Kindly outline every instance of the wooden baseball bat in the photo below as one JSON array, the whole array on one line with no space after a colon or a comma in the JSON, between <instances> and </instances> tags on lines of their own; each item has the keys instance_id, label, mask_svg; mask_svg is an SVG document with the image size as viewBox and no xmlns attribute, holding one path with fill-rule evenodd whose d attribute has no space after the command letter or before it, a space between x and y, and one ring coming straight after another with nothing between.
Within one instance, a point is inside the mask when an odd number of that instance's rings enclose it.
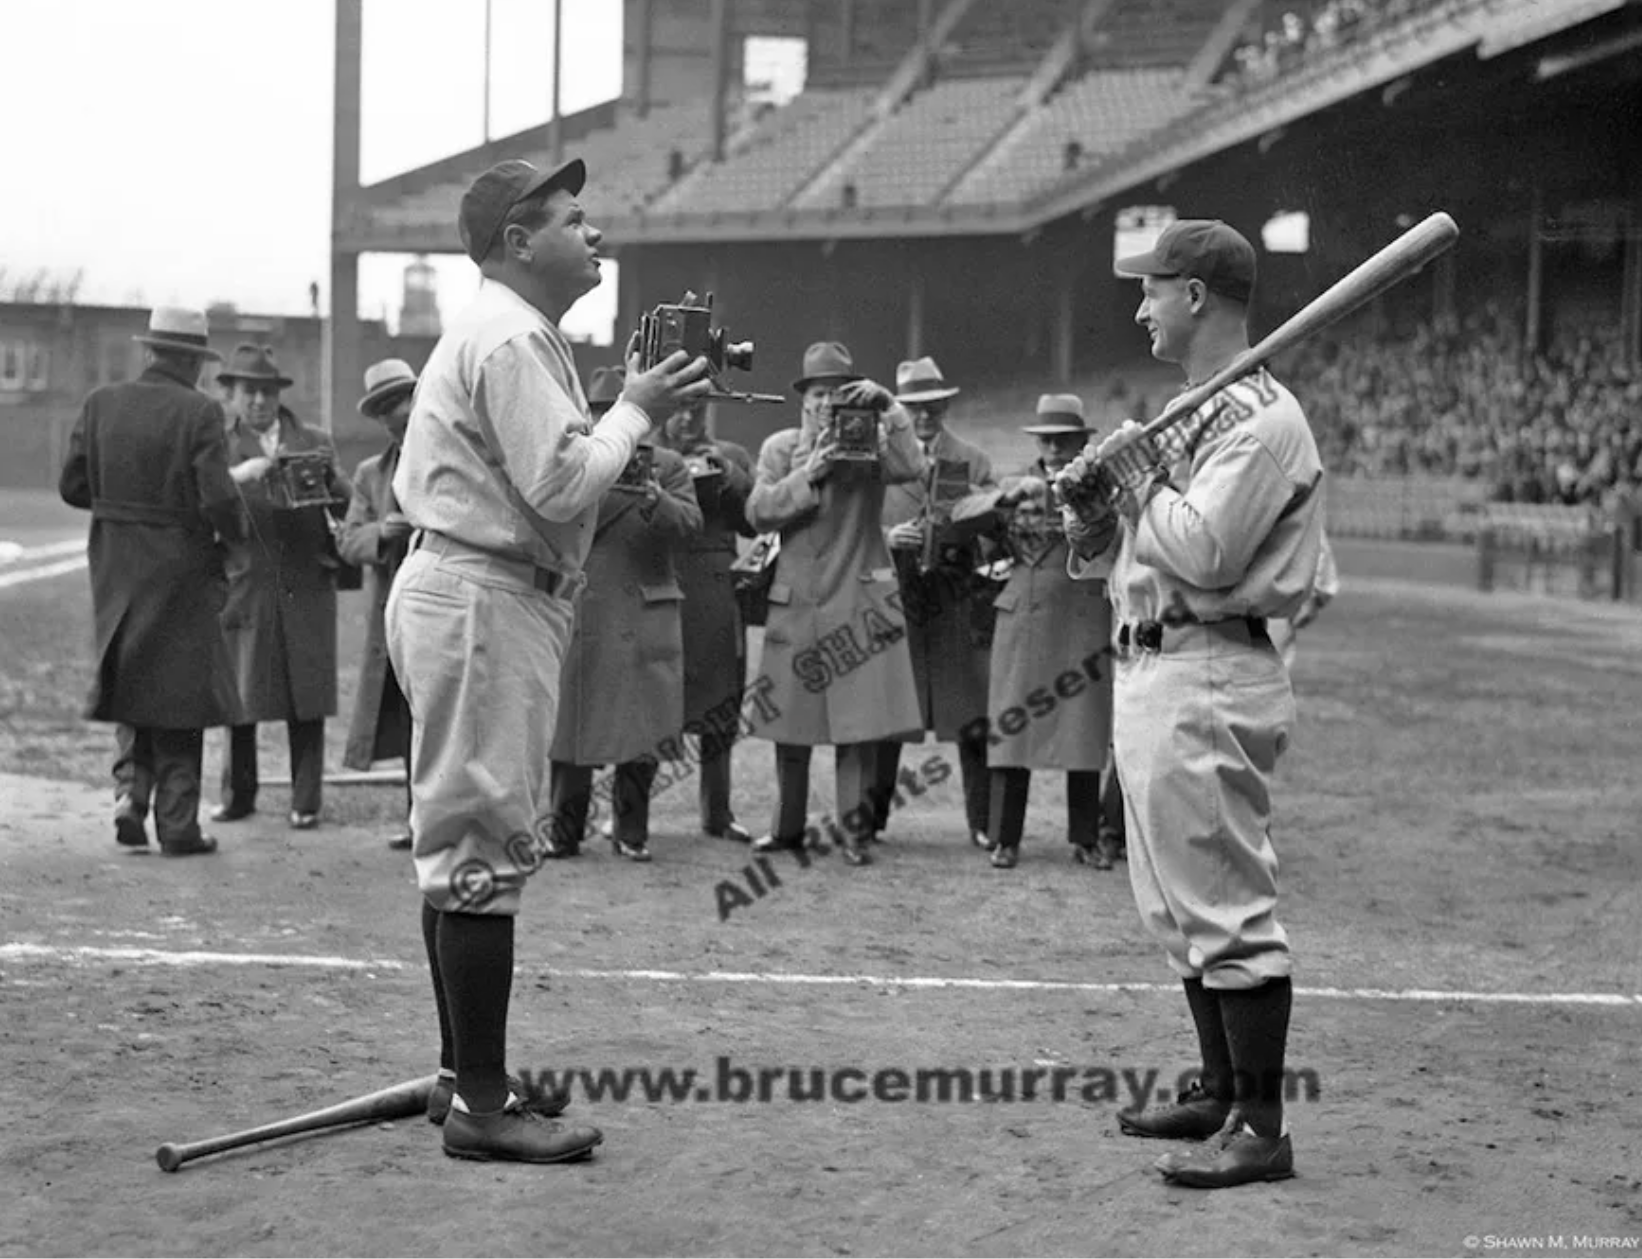
<instances>
[{"instance_id":1,"label":"wooden baseball bat","mask_svg":"<svg viewBox=\"0 0 1642 1259\"><path fill-rule=\"evenodd\" d=\"M272 1139L337 1126L396 1119L424 1113L437 1076L431 1075L402 1083L325 1108L250 1129L194 1142L162 1144L156 1151L156 1161L165 1172L173 1172L185 1163L209 1155Z\"/></svg>"},{"instance_id":2,"label":"wooden baseball bat","mask_svg":"<svg viewBox=\"0 0 1642 1259\"><path fill-rule=\"evenodd\" d=\"M1436 212L1414 226L1359 265L1253 346L1205 381L1177 396L1158 416L1144 426L1146 435L1155 436L1198 408L1226 386L1258 370L1272 358L1306 340L1414 274L1457 242L1459 228L1447 213Z\"/></svg>"}]
</instances>

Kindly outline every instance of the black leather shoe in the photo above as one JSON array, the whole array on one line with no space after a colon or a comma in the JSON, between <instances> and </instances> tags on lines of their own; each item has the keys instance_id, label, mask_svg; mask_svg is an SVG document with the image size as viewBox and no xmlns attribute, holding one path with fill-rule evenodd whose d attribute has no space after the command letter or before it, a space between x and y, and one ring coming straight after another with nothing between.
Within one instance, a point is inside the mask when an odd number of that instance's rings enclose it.
<instances>
[{"instance_id":1,"label":"black leather shoe","mask_svg":"<svg viewBox=\"0 0 1642 1259\"><path fill-rule=\"evenodd\" d=\"M471 1114L452 1108L444 1124L443 1149L447 1156L480 1161L507 1161L533 1163L550 1163L576 1161L590 1157L594 1148L603 1142L603 1134L594 1127L569 1127L531 1110L516 1097L500 1110L483 1114Z\"/></svg>"},{"instance_id":2,"label":"black leather shoe","mask_svg":"<svg viewBox=\"0 0 1642 1259\"><path fill-rule=\"evenodd\" d=\"M220 804L213 809L209 815L210 819L217 822L235 822L256 813L255 804L245 804L231 800Z\"/></svg>"},{"instance_id":3,"label":"black leather shoe","mask_svg":"<svg viewBox=\"0 0 1642 1259\"><path fill-rule=\"evenodd\" d=\"M1295 1176L1290 1136L1264 1137L1241 1125L1201 1148L1180 1153L1156 1165L1167 1181L1187 1187L1210 1189L1286 1179Z\"/></svg>"},{"instance_id":4,"label":"black leather shoe","mask_svg":"<svg viewBox=\"0 0 1642 1259\"><path fill-rule=\"evenodd\" d=\"M161 841L160 848L163 856L172 857L215 854L218 849L218 841L212 836L201 834L194 839L182 841Z\"/></svg>"},{"instance_id":5,"label":"black leather shoe","mask_svg":"<svg viewBox=\"0 0 1642 1259\"><path fill-rule=\"evenodd\" d=\"M1099 845L1090 846L1081 844L1073 846L1073 859L1075 863L1091 867L1097 870L1109 870L1113 868L1112 860Z\"/></svg>"},{"instance_id":6,"label":"black leather shoe","mask_svg":"<svg viewBox=\"0 0 1642 1259\"><path fill-rule=\"evenodd\" d=\"M123 795L117 803L114 819L116 840L118 844L129 847L146 847L149 843L144 816L137 808L130 795Z\"/></svg>"},{"instance_id":7,"label":"black leather shoe","mask_svg":"<svg viewBox=\"0 0 1642 1259\"><path fill-rule=\"evenodd\" d=\"M556 1117L568 1107L570 1100L568 1093L548 1094L532 1092L518 1078L508 1075L507 1080L509 1088L526 1109L549 1118ZM450 1112L455 1089L455 1077L440 1075L430 1093L426 1113L429 1123L443 1126Z\"/></svg>"},{"instance_id":8,"label":"black leather shoe","mask_svg":"<svg viewBox=\"0 0 1642 1259\"><path fill-rule=\"evenodd\" d=\"M710 838L728 840L740 843L749 844L753 842L753 837L749 831L738 823L732 820L726 824L723 829L715 831L704 828L702 832Z\"/></svg>"},{"instance_id":9,"label":"black leather shoe","mask_svg":"<svg viewBox=\"0 0 1642 1259\"><path fill-rule=\"evenodd\" d=\"M1212 1097L1203 1089L1200 1081L1195 1080L1173 1103L1146 1111L1119 1113L1118 1118L1120 1129L1125 1135L1147 1138L1183 1140L1204 1140L1221 1132L1226 1124L1232 1108L1230 1102Z\"/></svg>"},{"instance_id":10,"label":"black leather shoe","mask_svg":"<svg viewBox=\"0 0 1642 1259\"><path fill-rule=\"evenodd\" d=\"M294 812L290 813L289 822L291 829L300 830L308 830L317 829L319 822L319 815L316 813Z\"/></svg>"},{"instance_id":11,"label":"black leather shoe","mask_svg":"<svg viewBox=\"0 0 1642 1259\"><path fill-rule=\"evenodd\" d=\"M992 852L990 863L994 868L1003 869L1012 869L1018 865L1019 845L1006 845L998 844Z\"/></svg>"},{"instance_id":12,"label":"black leather shoe","mask_svg":"<svg viewBox=\"0 0 1642 1259\"><path fill-rule=\"evenodd\" d=\"M802 836L790 839L778 837L772 834L767 834L752 841L751 846L752 851L759 853L798 850L803 846L804 840Z\"/></svg>"},{"instance_id":13,"label":"black leather shoe","mask_svg":"<svg viewBox=\"0 0 1642 1259\"><path fill-rule=\"evenodd\" d=\"M646 863L652 861L652 854L643 843L635 844L613 838L611 842L614 850L617 855L635 862Z\"/></svg>"},{"instance_id":14,"label":"black leather shoe","mask_svg":"<svg viewBox=\"0 0 1642 1259\"><path fill-rule=\"evenodd\" d=\"M414 840L412 835L407 832L390 838L387 842L387 848L394 850L410 850L413 846Z\"/></svg>"}]
</instances>

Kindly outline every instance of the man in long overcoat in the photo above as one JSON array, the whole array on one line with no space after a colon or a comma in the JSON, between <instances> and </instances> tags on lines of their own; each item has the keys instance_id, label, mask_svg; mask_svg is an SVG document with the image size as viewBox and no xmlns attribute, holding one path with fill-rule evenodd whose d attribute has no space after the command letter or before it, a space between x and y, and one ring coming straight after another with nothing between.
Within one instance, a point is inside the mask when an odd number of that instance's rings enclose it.
<instances>
[{"instance_id":1,"label":"man in long overcoat","mask_svg":"<svg viewBox=\"0 0 1642 1259\"><path fill-rule=\"evenodd\" d=\"M601 500L570 644L560 673L560 702L552 750L553 856L572 856L579 850L593 798L593 773L600 765L613 764L611 839L617 854L636 861L649 861L648 832L650 794L659 765L658 748L679 743L684 725L684 653L681 622L682 592L673 558L678 543L702 529L702 516L684 459L672 451L641 443L634 467L641 468L646 453L654 460L650 475L620 481ZM590 382L589 405L600 416L615 403L624 385L620 373L609 372Z\"/></svg>"},{"instance_id":2,"label":"man in long overcoat","mask_svg":"<svg viewBox=\"0 0 1642 1259\"><path fill-rule=\"evenodd\" d=\"M249 521L248 539L230 558L229 597L222 619L236 667L241 708L240 720L232 727L220 801L212 819L232 822L253 813L258 788L256 722L285 721L292 770L291 827L304 830L317 826L321 806L325 718L336 714L336 574L338 566L329 518L345 515L352 488L336 470L333 446L324 432L308 428L279 403L279 391L293 382L280 372L271 349L241 344L219 379L231 379L236 413L229 440L231 468ZM297 505L290 473L282 472L281 457L309 453L323 455L324 505Z\"/></svg>"},{"instance_id":3,"label":"man in long overcoat","mask_svg":"<svg viewBox=\"0 0 1642 1259\"><path fill-rule=\"evenodd\" d=\"M1100 842L1101 773L1107 760L1112 723L1111 613L1104 581L1074 581L1069 574L1067 544L1049 488L1054 476L1095 434L1087 425L1081 400L1074 395L1044 395L1037 406L1037 423L1023 430L1038 439L1039 459L995 490L971 497L953 508L954 527L960 531L986 530L1003 543L1013 561L1007 581L997 597L988 712L975 733L987 743L992 779L992 865L1004 869L1017 865L1033 769L1066 772L1067 834L1076 861L1110 869L1111 855Z\"/></svg>"},{"instance_id":4,"label":"man in long overcoat","mask_svg":"<svg viewBox=\"0 0 1642 1259\"><path fill-rule=\"evenodd\" d=\"M924 477L885 489L884 523L901 585L913 671L925 731L932 731L939 741L957 743L968 832L976 846L989 848L989 786L985 740L972 737L975 721L986 714L992 623L989 583L975 574L980 560L974 540L953 538L949 526L950 509L958 500L997 486L989 457L982 450L947 430L946 413L959 388L948 385L932 357L899 364L896 399L908 409L927 464ZM879 827L886 821L899 769L902 743L888 741L878 765Z\"/></svg>"},{"instance_id":5,"label":"man in long overcoat","mask_svg":"<svg viewBox=\"0 0 1642 1259\"><path fill-rule=\"evenodd\" d=\"M344 767L367 771L377 759L403 758L407 761L406 794L407 819L410 807L410 711L387 654L384 613L393 578L407 554L412 530L393 496L392 481L409 418L417 374L404 360L388 359L368 367L364 377L366 393L357 406L362 414L382 422L390 439L387 449L360 462L352 480L352 498L336 543L342 560L368 573L366 642L343 762ZM407 826L388 842L390 848L408 850L414 842Z\"/></svg>"},{"instance_id":6,"label":"man in long overcoat","mask_svg":"<svg viewBox=\"0 0 1642 1259\"><path fill-rule=\"evenodd\" d=\"M146 346L146 367L137 380L98 388L85 401L58 484L63 501L92 512L88 552L94 611L97 669L86 708L87 719L117 724L115 837L122 845L147 846L146 817L152 805L161 852L173 856L212 853L218 842L200 831L198 816L204 728L232 721L237 706L230 663L218 618L227 591L222 544L240 538L242 523L228 473L221 408L197 388L203 360L221 358L207 345L207 320L203 312L163 307L152 312L147 334L135 338Z\"/></svg>"},{"instance_id":7,"label":"man in long overcoat","mask_svg":"<svg viewBox=\"0 0 1642 1259\"><path fill-rule=\"evenodd\" d=\"M683 599L682 622L684 657L684 730L699 739L699 797L701 828L708 836L748 843L753 837L735 818L730 799L732 746L739 731L746 667L746 640L732 568L737 556L736 536L755 537L744 510L753 484L751 456L741 445L714 439L707 431L705 403L676 411L661 431L657 444L681 455L692 475L696 498L703 515L703 529L684 538L674 550Z\"/></svg>"},{"instance_id":8,"label":"man in long overcoat","mask_svg":"<svg viewBox=\"0 0 1642 1259\"><path fill-rule=\"evenodd\" d=\"M758 852L804 845L811 748L831 744L836 749L838 806L845 860L856 866L871 862L866 846L876 834L878 808L876 782L880 743L922 729L898 584L882 527L885 487L923 476L924 462L908 417L886 388L857 374L845 345L822 341L805 351L803 375L793 386L803 400L801 426L772 434L761 447L756 481L747 506L748 522L759 532L780 531L781 545L769 593L759 684L769 683L759 708L774 715L757 723L755 734L776 743L777 801L771 832L753 843ZM866 406L876 411L876 458L846 458L834 405Z\"/></svg>"}]
</instances>

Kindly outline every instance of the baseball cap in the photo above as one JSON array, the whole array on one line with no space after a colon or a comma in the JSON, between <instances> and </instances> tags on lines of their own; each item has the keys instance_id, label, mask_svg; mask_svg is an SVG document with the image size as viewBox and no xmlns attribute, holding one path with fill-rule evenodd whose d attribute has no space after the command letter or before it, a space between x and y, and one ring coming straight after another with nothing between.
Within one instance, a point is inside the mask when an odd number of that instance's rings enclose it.
<instances>
[{"instance_id":1,"label":"baseball cap","mask_svg":"<svg viewBox=\"0 0 1642 1259\"><path fill-rule=\"evenodd\" d=\"M463 247L472 261L481 262L488 254L509 211L521 201L545 189L564 188L574 195L579 194L586 181L586 166L580 158L568 160L554 170L544 171L521 159L508 159L494 165L478 176L462 197L459 210L458 227Z\"/></svg>"},{"instance_id":2,"label":"baseball cap","mask_svg":"<svg viewBox=\"0 0 1642 1259\"><path fill-rule=\"evenodd\" d=\"M1117 260L1116 270L1125 276L1192 277L1200 279L1208 289L1245 304L1251 300L1256 277L1256 258L1254 250L1247 238L1220 220L1179 220L1164 228L1150 252Z\"/></svg>"}]
</instances>

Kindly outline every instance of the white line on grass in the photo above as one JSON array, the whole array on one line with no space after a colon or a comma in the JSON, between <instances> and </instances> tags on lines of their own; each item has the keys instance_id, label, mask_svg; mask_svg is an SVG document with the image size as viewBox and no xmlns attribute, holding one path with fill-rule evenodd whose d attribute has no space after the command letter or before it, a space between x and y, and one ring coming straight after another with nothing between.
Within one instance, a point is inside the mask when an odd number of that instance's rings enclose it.
<instances>
[{"instance_id":1,"label":"white line on grass","mask_svg":"<svg viewBox=\"0 0 1642 1259\"><path fill-rule=\"evenodd\" d=\"M0 573L0 589L63 575L85 569L88 564L87 558L82 555L65 561L28 568L15 572Z\"/></svg>"},{"instance_id":2,"label":"white line on grass","mask_svg":"<svg viewBox=\"0 0 1642 1259\"><path fill-rule=\"evenodd\" d=\"M990 979L955 977L836 975L771 972L683 972L645 969L617 970L543 968L542 973L553 978L598 980L816 986L861 986L1008 991L1067 991L1101 993L1133 992L1179 994L1178 984L1146 981L1102 983L1075 981ZM9 943L0 945L0 960L31 960L71 962L124 961L147 965L198 966L211 964L293 966L327 969L400 971L413 967L393 959L357 959L317 955L232 953ZM1295 995L1339 1000L1642 1007L1642 994L1487 992L1457 990L1300 987Z\"/></svg>"}]
</instances>

